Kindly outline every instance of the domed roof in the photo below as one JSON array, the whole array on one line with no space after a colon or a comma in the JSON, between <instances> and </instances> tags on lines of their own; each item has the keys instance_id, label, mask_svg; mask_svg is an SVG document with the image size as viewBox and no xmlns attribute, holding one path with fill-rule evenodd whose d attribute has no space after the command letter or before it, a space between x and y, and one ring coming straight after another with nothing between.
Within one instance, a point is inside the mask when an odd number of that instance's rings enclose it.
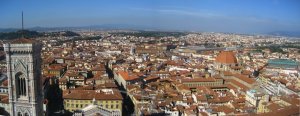
<instances>
[{"instance_id":1,"label":"domed roof","mask_svg":"<svg viewBox=\"0 0 300 116\"><path fill-rule=\"evenodd\" d=\"M216 58L216 62L226 64L236 64L237 62L237 60L234 53L231 51L221 51Z\"/></svg>"}]
</instances>

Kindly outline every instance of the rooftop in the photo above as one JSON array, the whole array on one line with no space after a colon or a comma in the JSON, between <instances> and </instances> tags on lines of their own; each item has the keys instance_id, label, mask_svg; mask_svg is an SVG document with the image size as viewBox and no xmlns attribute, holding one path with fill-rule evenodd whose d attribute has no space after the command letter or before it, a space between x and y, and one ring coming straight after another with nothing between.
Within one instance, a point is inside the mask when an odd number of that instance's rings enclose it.
<instances>
[{"instance_id":1,"label":"rooftop","mask_svg":"<svg viewBox=\"0 0 300 116\"><path fill-rule=\"evenodd\" d=\"M90 100L94 99L99 100L122 100L123 98L121 94L118 90L114 89L111 89L109 92L107 89L104 89L100 90L70 90L69 92L65 91L65 93L63 97L65 99L69 99L86 100Z\"/></svg>"},{"instance_id":2,"label":"rooftop","mask_svg":"<svg viewBox=\"0 0 300 116\"><path fill-rule=\"evenodd\" d=\"M283 65L299 65L299 62L289 59L270 59L269 61L268 59L268 64Z\"/></svg>"},{"instance_id":3,"label":"rooftop","mask_svg":"<svg viewBox=\"0 0 300 116\"><path fill-rule=\"evenodd\" d=\"M16 39L12 41L11 40L11 44L27 44L34 43L34 40L30 39L22 38L18 38L20 39Z\"/></svg>"},{"instance_id":4,"label":"rooftop","mask_svg":"<svg viewBox=\"0 0 300 116\"><path fill-rule=\"evenodd\" d=\"M226 64L236 64L237 62L237 60L234 53L231 51L221 51L216 58L216 62Z\"/></svg>"}]
</instances>

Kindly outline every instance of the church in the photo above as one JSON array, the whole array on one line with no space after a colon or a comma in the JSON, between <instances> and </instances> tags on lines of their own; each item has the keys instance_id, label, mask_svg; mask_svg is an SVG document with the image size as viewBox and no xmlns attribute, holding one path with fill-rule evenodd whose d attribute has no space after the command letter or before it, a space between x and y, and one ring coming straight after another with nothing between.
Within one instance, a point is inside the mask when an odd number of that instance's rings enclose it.
<instances>
[{"instance_id":1,"label":"church","mask_svg":"<svg viewBox=\"0 0 300 116\"><path fill-rule=\"evenodd\" d=\"M4 44L4 50L6 54L7 69L8 83L9 102L10 112L9 110L11 116L43 116L43 105L42 101L43 101L41 73L41 49L42 45L34 41L29 39L21 38L22 39L17 39L8 43Z\"/></svg>"},{"instance_id":2,"label":"church","mask_svg":"<svg viewBox=\"0 0 300 116\"><path fill-rule=\"evenodd\" d=\"M221 51L217 56L215 59L215 61L214 66L216 70L221 71L229 71L234 70L240 68L238 67L239 65L238 61L233 51Z\"/></svg>"}]
</instances>

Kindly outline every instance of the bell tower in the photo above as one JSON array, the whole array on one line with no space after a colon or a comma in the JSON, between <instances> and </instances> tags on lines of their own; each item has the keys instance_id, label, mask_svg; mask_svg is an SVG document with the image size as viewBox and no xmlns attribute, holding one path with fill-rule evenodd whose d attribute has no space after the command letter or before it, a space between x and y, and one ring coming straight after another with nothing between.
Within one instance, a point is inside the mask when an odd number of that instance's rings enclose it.
<instances>
[{"instance_id":1,"label":"bell tower","mask_svg":"<svg viewBox=\"0 0 300 116\"><path fill-rule=\"evenodd\" d=\"M4 49L6 53L7 70L8 82L9 97L10 113L11 116L43 116L43 111L42 100L43 100L41 76L41 58L40 54L41 48L41 44L33 41L33 40L21 38L13 41L9 43L4 44Z\"/></svg>"}]
</instances>

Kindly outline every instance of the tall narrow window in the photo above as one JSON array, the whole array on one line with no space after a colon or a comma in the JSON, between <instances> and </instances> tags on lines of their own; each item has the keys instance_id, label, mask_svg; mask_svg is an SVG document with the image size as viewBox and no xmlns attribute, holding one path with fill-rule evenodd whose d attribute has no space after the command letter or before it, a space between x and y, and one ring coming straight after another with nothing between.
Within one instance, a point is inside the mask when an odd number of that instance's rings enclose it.
<instances>
[{"instance_id":1,"label":"tall narrow window","mask_svg":"<svg viewBox=\"0 0 300 116\"><path fill-rule=\"evenodd\" d=\"M15 77L17 84L16 86L17 90L18 97L22 96L26 96L26 80L24 74L21 72L17 72L19 73L16 73Z\"/></svg>"},{"instance_id":2,"label":"tall narrow window","mask_svg":"<svg viewBox=\"0 0 300 116\"><path fill-rule=\"evenodd\" d=\"M26 96L27 91L26 90L26 80L27 79L23 78L23 87L24 91L23 95Z\"/></svg>"},{"instance_id":3,"label":"tall narrow window","mask_svg":"<svg viewBox=\"0 0 300 116\"><path fill-rule=\"evenodd\" d=\"M23 78L20 78L20 80L21 84L19 89L21 89L21 94L19 95L23 95L24 92L23 85L24 87Z\"/></svg>"},{"instance_id":4,"label":"tall narrow window","mask_svg":"<svg viewBox=\"0 0 300 116\"><path fill-rule=\"evenodd\" d=\"M16 83L17 81L16 87L17 91L17 95L20 95L21 93L21 89L18 88L20 88L21 80L20 79L16 77Z\"/></svg>"}]
</instances>

